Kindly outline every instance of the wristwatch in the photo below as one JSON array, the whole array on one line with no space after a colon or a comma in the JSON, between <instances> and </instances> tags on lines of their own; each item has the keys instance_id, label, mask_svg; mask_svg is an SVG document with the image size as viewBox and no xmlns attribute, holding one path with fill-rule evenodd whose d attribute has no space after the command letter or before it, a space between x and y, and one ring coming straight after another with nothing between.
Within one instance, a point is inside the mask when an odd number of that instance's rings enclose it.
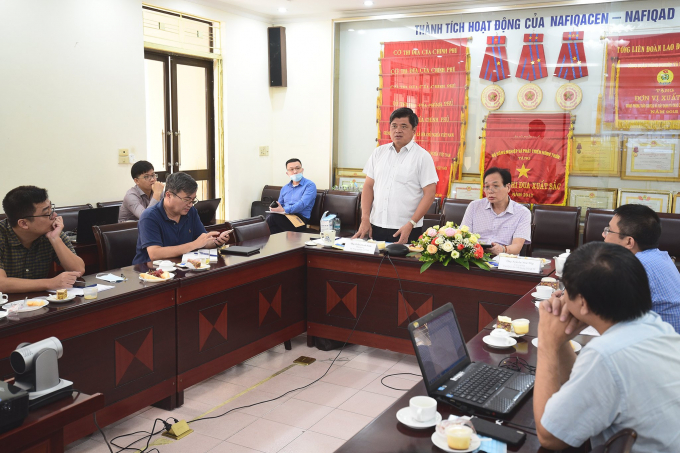
<instances>
[{"instance_id":1,"label":"wristwatch","mask_svg":"<svg viewBox=\"0 0 680 453\"><path fill-rule=\"evenodd\" d=\"M409 219L409 221L415 229L416 225L417 227L417 222L413 221L415 220Z\"/></svg>"}]
</instances>

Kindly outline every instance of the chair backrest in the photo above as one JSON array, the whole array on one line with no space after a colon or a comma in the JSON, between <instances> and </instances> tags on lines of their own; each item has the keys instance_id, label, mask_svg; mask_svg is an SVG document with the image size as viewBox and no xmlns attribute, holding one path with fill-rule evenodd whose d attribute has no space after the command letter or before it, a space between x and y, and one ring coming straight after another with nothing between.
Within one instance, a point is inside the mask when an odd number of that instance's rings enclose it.
<instances>
[{"instance_id":1,"label":"chair backrest","mask_svg":"<svg viewBox=\"0 0 680 453\"><path fill-rule=\"evenodd\" d=\"M360 192L351 192L330 190L325 195L323 204L322 213L326 211L337 214L341 222L341 228L340 235L345 236L354 235L358 229L359 223L359 204Z\"/></svg>"},{"instance_id":2,"label":"chair backrest","mask_svg":"<svg viewBox=\"0 0 680 453\"><path fill-rule=\"evenodd\" d=\"M680 214L666 213L658 213L661 223L661 236L659 242L659 249L668 252L670 256L675 257L677 262L680 261Z\"/></svg>"},{"instance_id":3,"label":"chair backrest","mask_svg":"<svg viewBox=\"0 0 680 453\"><path fill-rule=\"evenodd\" d=\"M441 201L441 197L436 197L433 201L426 214L439 214L440 212Z\"/></svg>"},{"instance_id":4,"label":"chair backrest","mask_svg":"<svg viewBox=\"0 0 680 453\"><path fill-rule=\"evenodd\" d=\"M123 201L121 200L122 201L102 202L97 202L97 208L112 207L118 206L118 207L122 206Z\"/></svg>"},{"instance_id":5,"label":"chair backrest","mask_svg":"<svg viewBox=\"0 0 680 453\"><path fill-rule=\"evenodd\" d=\"M442 225L443 215L441 214L426 214L423 219L423 223L422 228L423 232L429 228L433 227L437 225Z\"/></svg>"},{"instance_id":6,"label":"chair backrest","mask_svg":"<svg viewBox=\"0 0 680 453\"><path fill-rule=\"evenodd\" d=\"M562 206L534 205L534 222L535 228L532 238L532 248L545 248L559 250L569 249L573 250L578 247L579 239L580 213L582 207Z\"/></svg>"},{"instance_id":7,"label":"chair backrest","mask_svg":"<svg viewBox=\"0 0 680 453\"><path fill-rule=\"evenodd\" d=\"M257 216L253 216L249 218L242 219L231 221L225 222L228 227L227 229L234 229L238 227L263 222L265 222L265 218L262 214ZM235 233L230 235L230 238L228 242L230 244L237 242Z\"/></svg>"},{"instance_id":8,"label":"chair backrest","mask_svg":"<svg viewBox=\"0 0 680 453\"><path fill-rule=\"evenodd\" d=\"M93 207L89 202L88 204L68 206L62 207L57 207L55 210L58 216L62 216L64 224L64 227L63 231L76 231L78 224L78 211L86 209L92 209Z\"/></svg>"},{"instance_id":9,"label":"chair backrest","mask_svg":"<svg viewBox=\"0 0 680 453\"><path fill-rule=\"evenodd\" d=\"M131 265L135 255L138 235L137 221L133 221L107 225L94 225L93 229L98 251L100 271L105 271Z\"/></svg>"},{"instance_id":10,"label":"chair backrest","mask_svg":"<svg viewBox=\"0 0 680 453\"><path fill-rule=\"evenodd\" d=\"M222 223L210 225L205 226L206 231L209 232L214 231L221 232L229 230L232 228L230 223L229 222L226 222Z\"/></svg>"},{"instance_id":11,"label":"chair backrest","mask_svg":"<svg viewBox=\"0 0 680 453\"><path fill-rule=\"evenodd\" d=\"M604 241L602 234L604 229L609 223L613 216L613 210L603 209L587 208L584 225L583 244L594 241Z\"/></svg>"},{"instance_id":12,"label":"chair backrest","mask_svg":"<svg viewBox=\"0 0 680 453\"><path fill-rule=\"evenodd\" d=\"M442 206L443 223L453 221L456 225L460 225L464 216L466 210L469 204L472 200L459 199L449 198L444 198Z\"/></svg>"},{"instance_id":13,"label":"chair backrest","mask_svg":"<svg viewBox=\"0 0 680 453\"><path fill-rule=\"evenodd\" d=\"M7 215L3 213L1 214L0 215L0 221L6 219L7 217Z\"/></svg>"},{"instance_id":14,"label":"chair backrest","mask_svg":"<svg viewBox=\"0 0 680 453\"><path fill-rule=\"evenodd\" d=\"M318 226L320 225L320 220L323 213L322 208L323 210L323 205L325 197L326 191L317 190L317 192L314 205L311 212L309 225Z\"/></svg>"},{"instance_id":15,"label":"chair backrest","mask_svg":"<svg viewBox=\"0 0 680 453\"><path fill-rule=\"evenodd\" d=\"M200 218L201 222L205 225L213 225L216 221L216 212L219 205L221 201L221 198L215 198L217 199L202 200L198 202L195 206Z\"/></svg>"},{"instance_id":16,"label":"chair backrest","mask_svg":"<svg viewBox=\"0 0 680 453\"><path fill-rule=\"evenodd\" d=\"M627 428L618 432L608 439L606 443L591 450L590 453L630 453L634 444L635 444L637 437L637 433L632 429Z\"/></svg>"},{"instance_id":17,"label":"chair backrest","mask_svg":"<svg viewBox=\"0 0 680 453\"><path fill-rule=\"evenodd\" d=\"M263 189L261 197L261 201L266 201L270 202L278 199L282 188L281 186L273 186L265 185Z\"/></svg>"},{"instance_id":18,"label":"chair backrest","mask_svg":"<svg viewBox=\"0 0 680 453\"><path fill-rule=\"evenodd\" d=\"M236 242L241 242L246 241L257 238L265 237L270 235L269 227L267 223L263 221L260 222L252 223L238 226L234 227L234 236Z\"/></svg>"}]
</instances>

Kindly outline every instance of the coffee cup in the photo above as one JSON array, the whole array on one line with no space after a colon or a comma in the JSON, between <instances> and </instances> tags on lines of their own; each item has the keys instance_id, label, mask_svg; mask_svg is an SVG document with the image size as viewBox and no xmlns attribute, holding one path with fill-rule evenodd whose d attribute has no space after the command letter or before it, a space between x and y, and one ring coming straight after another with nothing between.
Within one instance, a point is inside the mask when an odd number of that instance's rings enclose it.
<instances>
[{"instance_id":1,"label":"coffee cup","mask_svg":"<svg viewBox=\"0 0 680 453\"><path fill-rule=\"evenodd\" d=\"M503 329L497 328L493 330L492 330L490 334L491 338L493 338L493 342L497 344L498 345L506 345L508 342L509 337L510 339L510 333Z\"/></svg>"},{"instance_id":2,"label":"coffee cup","mask_svg":"<svg viewBox=\"0 0 680 453\"><path fill-rule=\"evenodd\" d=\"M164 260L159 263L158 268L163 269L161 270L166 270L170 269L174 267L174 263L173 262L168 260Z\"/></svg>"},{"instance_id":3,"label":"coffee cup","mask_svg":"<svg viewBox=\"0 0 680 453\"><path fill-rule=\"evenodd\" d=\"M413 420L421 422L426 422L434 419L436 415L437 401L432 398L424 396L417 396L410 399L409 405L411 412L411 416Z\"/></svg>"},{"instance_id":4,"label":"coffee cup","mask_svg":"<svg viewBox=\"0 0 680 453\"><path fill-rule=\"evenodd\" d=\"M549 286L537 286L535 290L536 290L537 295L543 298L549 298L553 291L553 288Z\"/></svg>"},{"instance_id":5,"label":"coffee cup","mask_svg":"<svg viewBox=\"0 0 680 453\"><path fill-rule=\"evenodd\" d=\"M321 235L323 246L328 247L332 247L335 243L335 230L326 230L321 232Z\"/></svg>"},{"instance_id":6,"label":"coffee cup","mask_svg":"<svg viewBox=\"0 0 680 453\"><path fill-rule=\"evenodd\" d=\"M520 318L521 319L516 319L512 321L512 325L513 329L517 335L523 335L528 333L530 321L528 319Z\"/></svg>"},{"instance_id":7,"label":"coffee cup","mask_svg":"<svg viewBox=\"0 0 680 453\"><path fill-rule=\"evenodd\" d=\"M445 431L449 448L457 450L466 450L470 448L473 431L469 426L458 424L454 425L448 426Z\"/></svg>"},{"instance_id":8,"label":"coffee cup","mask_svg":"<svg viewBox=\"0 0 680 453\"><path fill-rule=\"evenodd\" d=\"M0 292L0 304L4 304L8 302L8 295Z\"/></svg>"}]
</instances>

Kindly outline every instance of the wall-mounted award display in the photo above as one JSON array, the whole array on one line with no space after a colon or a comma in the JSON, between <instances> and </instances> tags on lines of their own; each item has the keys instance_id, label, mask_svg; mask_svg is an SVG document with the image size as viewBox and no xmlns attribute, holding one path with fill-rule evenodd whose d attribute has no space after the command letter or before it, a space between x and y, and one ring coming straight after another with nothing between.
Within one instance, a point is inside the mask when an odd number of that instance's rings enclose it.
<instances>
[{"instance_id":1,"label":"wall-mounted award display","mask_svg":"<svg viewBox=\"0 0 680 453\"><path fill-rule=\"evenodd\" d=\"M523 86L519 89L517 97L519 104L523 109L528 110L533 110L539 106L543 98L543 94L541 88L537 85L533 83L530 83Z\"/></svg>"},{"instance_id":2,"label":"wall-mounted award display","mask_svg":"<svg viewBox=\"0 0 680 453\"><path fill-rule=\"evenodd\" d=\"M673 198L673 208L672 212L678 214L680 214L680 192L676 192Z\"/></svg>"},{"instance_id":3,"label":"wall-mounted award display","mask_svg":"<svg viewBox=\"0 0 680 453\"><path fill-rule=\"evenodd\" d=\"M568 83L559 87L556 93L556 102L561 109L568 110L572 110L580 104L583 98L583 94L581 88L577 85L573 83Z\"/></svg>"},{"instance_id":4,"label":"wall-mounted award display","mask_svg":"<svg viewBox=\"0 0 680 453\"><path fill-rule=\"evenodd\" d=\"M618 135L606 136L576 135L574 137L573 148L570 157L570 174L576 176L613 176L618 177L620 172L620 139Z\"/></svg>"},{"instance_id":5,"label":"wall-mounted award display","mask_svg":"<svg viewBox=\"0 0 680 453\"><path fill-rule=\"evenodd\" d=\"M648 206L656 212L661 213L667 213L670 211L672 200L672 193L669 191L661 191L634 189L620 189L619 191L617 207L627 204L640 204Z\"/></svg>"},{"instance_id":6,"label":"wall-mounted award display","mask_svg":"<svg viewBox=\"0 0 680 453\"><path fill-rule=\"evenodd\" d=\"M336 168L335 173L335 184L342 190L351 190L353 189L358 191L362 190L366 176L360 169L344 168Z\"/></svg>"},{"instance_id":7,"label":"wall-mounted award display","mask_svg":"<svg viewBox=\"0 0 680 453\"><path fill-rule=\"evenodd\" d=\"M504 91L500 86L496 85L489 85L482 91L481 98L482 105L488 110L493 111L499 109L505 101L505 95Z\"/></svg>"},{"instance_id":8,"label":"wall-mounted award display","mask_svg":"<svg viewBox=\"0 0 680 453\"><path fill-rule=\"evenodd\" d=\"M452 183L449 195L450 198L458 199L475 200L480 199L481 187L479 180L475 181L474 180L468 181L462 180L464 181L456 181Z\"/></svg>"},{"instance_id":9,"label":"wall-mounted award display","mask_svg":"<svg viewBox=\"0 0 680 453\"><path fill-rule=\"evenodd\" d=\"M614 188L579 187L570 187L568 190L568 206L581 206L581 219L585 219L587 208L606 209L612 209L616 208L618 189Z\"/></svg>"},{"instance_id":10,"label":"wall-mounted award display","mask_svg":"<svg viewBox=\"0 0 680 453\"><path fill-rule=\"evenodd\" d=\"M624 141L622 171L621 178L633 180L672 181L680 181L680 157L678 153L680 146L677 135L667 137L647 137L629 138Z\"/></svg>"}]
</instances>

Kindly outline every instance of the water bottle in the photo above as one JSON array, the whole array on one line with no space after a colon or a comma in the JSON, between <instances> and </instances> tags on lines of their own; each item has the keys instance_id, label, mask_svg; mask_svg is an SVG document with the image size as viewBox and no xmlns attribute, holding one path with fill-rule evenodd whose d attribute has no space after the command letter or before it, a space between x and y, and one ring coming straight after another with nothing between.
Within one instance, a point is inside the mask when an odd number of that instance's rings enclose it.
<instances>
[{"instance_id":1,"label":"water bottle","mask_svg":"<svg viewBox=\"0 0 680 453\"><path fill-rule=\"evenodd\" d=\"M337 215L333 221L333 228L335 232L336 236L336 237L340 237L341 223L341 221Z\"/></svg>"}]
</instances>

